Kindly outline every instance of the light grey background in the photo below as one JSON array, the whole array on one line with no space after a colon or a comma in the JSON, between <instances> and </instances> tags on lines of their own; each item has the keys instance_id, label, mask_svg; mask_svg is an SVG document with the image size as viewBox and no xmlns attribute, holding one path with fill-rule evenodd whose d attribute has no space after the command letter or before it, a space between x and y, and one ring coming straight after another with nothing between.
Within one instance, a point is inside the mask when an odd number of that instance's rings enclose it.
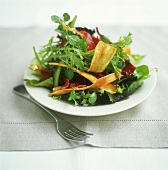
<instances>
[{"instance_id":1,"label":"light grey background","mask_svg":"<svg viewBox=\"0 0 168 170\"><path fill-rule=\"evenodd\" d=\"M5 27L13 27L38 26L53 26L50 20L50 16L56 14L61 15L65 12L69 13L73 16L78 14L78 24L89 25L116 25L114 24L121 25L168 25L168 0L102 0L43 0L0 0L0 26Z\"/></svg>"}]
</instances>

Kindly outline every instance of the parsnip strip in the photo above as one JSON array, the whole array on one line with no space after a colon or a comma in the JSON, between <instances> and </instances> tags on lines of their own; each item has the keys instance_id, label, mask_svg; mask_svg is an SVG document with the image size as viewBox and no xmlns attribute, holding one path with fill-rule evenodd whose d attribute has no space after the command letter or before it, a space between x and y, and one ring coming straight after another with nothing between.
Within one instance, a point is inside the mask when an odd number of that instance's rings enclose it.
<instances>
[{"instance_id":1,"label":"parsnip strip","mask_svg":"<svg viewBox=\"0 0 168 170\"><path fill-rule=\"evenodd\" d=\"M64 24L66 23L62 22L62 25L65 30L71 31L77 34L78 35L82 36L80 37L82 38L85 36L74 28L72 28Z\"/></svg>"},{"instance_id":2,"label":"parsnip strip","mask_svg":"<svg viewBox=\"0 0 168 170\"><path fill-rule=\"evenodd\" d=\"M93 83L96 79L97 80L98 79L94 76L90 74L77 69L73 67L70 67L71 69L75 71L82 76L89 80ZM49 62L48 64L50 65L64 67L68 68L68 66L64 64L53 62Z\"/></svg>"},{"instance_id":3,"label":"parsnip strip","mask_svg":"<svg viewBox=\"0 0 168 170\"><path fill-rule=\"evenodd\" d=\"M94 81L92 85L81 88L70 88L60 90L56 91L53 92L48 95L51 96L56 96L68 93L72 91L72 89L74 89L76 91L89 89L93 88L94 89L102 88L101 87L106 85L112 82L118 78L113 72L112 74L110 74L106 76L100 78Z\"/></svg>"},{"instance_id":4,"label":"parsnip strip","mask_svg":"<svg viewBox=\"0 0 168 170\"><path fill-rule=\"evenodd\" d=\"M102 84L101 85L103 86L99 87L99 88L112 94L116 93L118 86L112 84L105 83L104 80L105 82L106 78L103 77L106 77L106 76L102 77L104 79L100 79L104 81L101 81ZM70 68L75 71L79 74L87 79L93 83L95 83L98 79L94 76L90 74L77 69L73 67ZM71 90L69 89L65 89L65 91L64 92L60 90L54 92L56 96L57 95L69 93L72 89ZM68 68L68 66L64 64L53 62L49 62L51 63L47 63L50 65L64 67ZM111 78L113 79L109 81L112 81L110 82L108 83L110 83L113 81L115 81L118 77L113 73L114 74L107 75L108 78L108 76ZM81 88L77 88L74 90L84 90ZM99 81L96 83L100 83ZM50 96L52 94L51 92ZM88 89L88 86L87 87Z\"/></svg>"},{"instance_id":5,"label":"parsnip strip","mask_svg":"<svg viewBox=\"0 0 168 170\"><path fill-rule=\"evenodd\" d=\"M104 41L99 41L99 42L96 47L95 50L94 55L91 62L90 69L89 67L88 72L100 73L104 71L107 66L112 59L115 54L117 50L117 49L112 46L110 46L110 45L103 42Z\"/></svg>"},{"instance_id":6,"label":"parsnip strip","mask_svg":"<svg viewBox=\"0 0 168 170\"><path fill-rule=\"evenodd\" d=\"M126 52L131 56L131 49L129 48L123 48L123 51Z\"/></svg>"}]
</instances>

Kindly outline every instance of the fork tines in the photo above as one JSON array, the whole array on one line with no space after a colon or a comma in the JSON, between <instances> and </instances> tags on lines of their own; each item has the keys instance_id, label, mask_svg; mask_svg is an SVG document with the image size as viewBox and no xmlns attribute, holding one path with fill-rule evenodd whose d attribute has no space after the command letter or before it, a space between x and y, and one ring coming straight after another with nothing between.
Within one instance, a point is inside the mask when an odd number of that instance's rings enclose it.
<instances>
[{"instance_id":1,"label":"fork tines","mask_svg":"<svg viewBox=\"0 0 168 170\"><path fill-rule=\"evenodd\" d=\"M94 134L88 133L83 131L73 127L74 128L69 129L66 133L65 131L65 136L69 139L75 141L83 141L90 137L90 136Z\"/></svg>"}]
</instances>

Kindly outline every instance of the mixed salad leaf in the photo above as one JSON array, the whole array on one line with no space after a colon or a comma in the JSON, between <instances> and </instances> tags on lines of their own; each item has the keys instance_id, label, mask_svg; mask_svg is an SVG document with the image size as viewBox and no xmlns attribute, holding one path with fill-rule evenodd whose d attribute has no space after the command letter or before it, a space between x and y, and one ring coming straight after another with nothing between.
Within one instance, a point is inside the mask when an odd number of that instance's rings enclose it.
<instances>
[{"instance_id":1,"label":"mixed salad leaf","mask_svg":"<svg viewBox=\"0 0 168 170\"><path fill-rule=\"evenodd\" d=\"M100 32L98 28L91 30L93 29L79 27L75 27L77 16L72 19L68 13L64 13L62 17L54 15L50 18L57 26L55 30L57 34L49 39L48 43L42 46L38 52L34 46L33 48L35 56L30 66L36 76L38 76L38 80L25 80L30 86L48 88L50 91L49 96L56 100L60 99L72 102L76 105L83 105L83 106L113 103L126 98L137 90L149 76L149 69L147 65L143 65L136 67L133 63L142 60L145 56L138 54L132 54L131 51L130 46L132 42L132 34L130 33L126 36L120 37L118 42L114 42Z\"/></svg>"}]
</instances>

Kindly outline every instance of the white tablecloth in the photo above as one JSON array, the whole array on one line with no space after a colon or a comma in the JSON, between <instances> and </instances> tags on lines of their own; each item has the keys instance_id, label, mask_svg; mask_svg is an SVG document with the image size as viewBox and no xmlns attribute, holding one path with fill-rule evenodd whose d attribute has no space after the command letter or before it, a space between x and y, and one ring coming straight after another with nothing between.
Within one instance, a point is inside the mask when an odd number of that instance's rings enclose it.
<instances>
[{"instance_id":1,"label":"white tablecloth","mask_svg":"<svg viewBox=\"0 0 168 170\"><path fill-rule=\"evenodd\" d=\"M168 164L168 150L162 149L128 149L110 148L106 149L102 148L94 148L85 146L73 149L52 151L37 152L0 152L0 166L2 170L49 170L47 169L54 170L103 170L145 170L167 170Z\"/></svg>"},{"instance_id":2,"label":"white tablecloth","mask_svg":"<svg viewBox=\"0 0 168 170\"><path fill-rule=\"evenodd\" d=\"M71 116L58 113L61 117L73 123L77 126L86 131L94 133L94 136L88 139L86 143L94 146L103 147L168 147L168 116L167 111L168 95L162 95L168 93L167 87L168 83L166 76L168 71L167 66L167 41L166 37L168 33L167 27L129 27L109 26L107 27L100 27L101 32L108 35L112 39L118 39L118 36L125 35L130 31L133 35L132 52L145 54L147 58L153 62L154 67L159 68L157 84L152 94L147 99L137 106L125 111L113 115L94 117L85 117ZM24 72L33 57L32 46L38 47L47 42L50 36L54 34L53 29L34 27L18 29L0 29L1 39L1 52L0 75L1 73L0 86L1 90L0 107L1 114L0 119L0 125L1 129L0 138L1 138L0 145L0 150L48 150L69 148L79 146L64 140L55 132L55 126L52 118L38 107L24 99L12 93L12 88L18 84L23 83L23 78Z\"/></svg>"}]
</instances>

